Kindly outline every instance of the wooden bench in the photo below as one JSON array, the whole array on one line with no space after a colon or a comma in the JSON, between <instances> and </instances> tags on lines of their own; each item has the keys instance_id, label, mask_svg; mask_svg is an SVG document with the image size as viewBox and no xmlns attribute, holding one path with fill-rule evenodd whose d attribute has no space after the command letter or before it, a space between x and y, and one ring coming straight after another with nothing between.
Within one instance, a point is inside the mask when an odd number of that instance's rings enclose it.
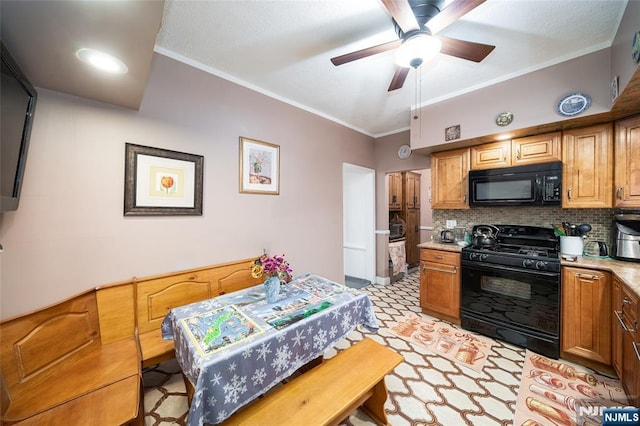
<instances>
[{"instance_id":1,"label":"wooden bench","mask_svg":"<svg viewBox=\"0 0 640 426\"><path fill-rule=\"evenodd\" d=\"M384 380L385 376L403 361L403 357L392 350L375 342L366 338L307 372L297 377L244 408L225 421L223 425L254 425L267 423L280 425L337 425L360 406L377 424L387 425L388 421L384 408L384 404L387 398L387 390Z\"/></svg>"},{"instance_id":2,"label":"wooden bench","mask_svg":"<svg viewBox=\"0 0 640 426\"><path fill-rule=\"evenodd\" d=\"M135 314L135 323L138 330L142 356L142 364L143 368L168 360L175 356L173 340L162 340L161 326L163 319L172 308L203 300L261 283L264 279L256 279L251 276L251 267L257 257L248 259L155 276L133 279Z\"/></svg>"},{"instance_id":3,"label":"wooden bench","mask_svg":"<svg viewBox=\"0 0 640 426\"><path fill-rule=\"evenodd\" d=\"M101 290L94 289L34 312L0 322L0 383L2 424L41 425L76 425L99 424L103 425L142 424L144 417L140 352L133 325L133 287L120 286ZM123 295L128 295L118 307L103 304ZM131 313L125 313L127 306Z\"/></svg>"}]
</instances>

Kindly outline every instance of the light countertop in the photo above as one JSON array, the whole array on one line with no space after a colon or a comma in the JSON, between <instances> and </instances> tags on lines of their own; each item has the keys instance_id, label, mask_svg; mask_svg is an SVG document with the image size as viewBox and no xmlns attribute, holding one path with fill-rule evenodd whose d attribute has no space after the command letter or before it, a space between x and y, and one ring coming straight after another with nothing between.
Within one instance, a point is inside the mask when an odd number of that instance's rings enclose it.
<instances>
[{"instance_id":1,"label":"light countertop","mask_svg":"<svg viewBox=\"0 0 640 426\"><path fill-rule=\"evenodd\" d=\"M640 298L640 262L630 262L617 260L609 258L605 259L593 258L586 256L577 256L577 261L569 261L561 258L561 265L574 267L595 269L608 271L614 274Z\"/></svg>"}]
</instances>

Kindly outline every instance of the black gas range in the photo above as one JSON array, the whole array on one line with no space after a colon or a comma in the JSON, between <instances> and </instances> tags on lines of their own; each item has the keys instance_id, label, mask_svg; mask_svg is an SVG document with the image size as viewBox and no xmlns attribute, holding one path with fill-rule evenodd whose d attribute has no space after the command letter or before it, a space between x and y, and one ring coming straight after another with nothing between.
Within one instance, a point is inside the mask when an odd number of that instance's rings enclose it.
<instances>
[{"instance_id":1,"label":"black gas range","mask_svg":"<svg viewBox=\"0 0 640 426\"><path fill-rule=\"evenodd\" d=\"M462 248L461 265L462 278L461 289L461 324L463 328L503 340L553 358L559 358L560 296L560 262L558 252L558 239L551 228L516 225L489 225L497 231L488 238L473 239L477 244ZM476 235L476 231L488 225L477 225L471 234Z\"/></svg>"},{"instance_id":2,"label":"black gas range","mask_svg":"<svg viewBox=\"0 0 640 426\"><path fill-rule=\"evenodd\" d=\"M506 225L491 225L499 230L495 237L496 245L491 247L470 245L462 249L462 260L507 266L522 269L556 272L560 272L560 262L558 252L558 240L552 228L547 228L528 226ZM474 227L474 231L480 226Z\"/></svg>"}]
</instances>

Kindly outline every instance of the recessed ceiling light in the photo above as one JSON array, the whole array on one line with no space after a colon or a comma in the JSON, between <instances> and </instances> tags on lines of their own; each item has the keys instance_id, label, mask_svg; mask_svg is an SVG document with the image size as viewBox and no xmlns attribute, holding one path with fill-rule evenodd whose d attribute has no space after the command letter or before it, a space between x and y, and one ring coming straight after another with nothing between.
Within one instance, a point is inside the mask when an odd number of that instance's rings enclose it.
<instances>
[{"instance_id":1,"label":"recessed ceiling light","mask_svg":"<svg viewBox=\"0 0 640 426\"><path fill-rule=\"evenodd\" d=\"M105 53L89 48L81 48L76 52L76 56L82 61L88 63L97 68L104 71L115 74L124 74L128 72L128 68L122 61L115 57Z\"/></svg>"}]
</instances>

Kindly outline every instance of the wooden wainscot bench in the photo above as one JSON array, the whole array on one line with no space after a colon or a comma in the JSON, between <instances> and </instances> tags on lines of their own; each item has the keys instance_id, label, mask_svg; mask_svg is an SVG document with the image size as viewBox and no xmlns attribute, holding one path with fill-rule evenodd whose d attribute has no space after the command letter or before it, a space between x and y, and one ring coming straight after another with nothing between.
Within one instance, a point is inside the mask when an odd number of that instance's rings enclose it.
<instances>
[{"instance_id":1,"label":"wooden wainscot bench","mask_svg":"<svg viewBox=\"0 0 640 426\"><path fill-rule=\"evenodd\" d=\"M102 425L143 424L141 358L133 322L133 286L119 286L114 288L93 289L43 309L0 322L0 359L1 425ZM122 300L117 305L103 305L113 300Z\"/></svg>"},{"instance_id":2,"label":"wooden wainscot bench","mask_svg":"<svg viewBox=\"0 0 640 426\"><path fill-rule=\"evenodd\" d=\"M360 406L378 425L387 425L388 421L384 408L387 397L387 390L384 380L386 375L403 361L403 357L394 351L369 339L365 338L337 355L276 389L241 410L225 421L222 425L255 425L259 424L296 425L337 425Z\"/></svg>"},{"instance_id":3,"label":"wooden wainscot bench","mask_svg":"<svg viewBox=\"0 0 640 426\"><path fill-rule=\"evenodd\" d=\"M133 283L135 294L135 322L138 330L142 356L142 367L145 368L175 357L173 340L162 340L161 325L165 317L172 308L192 303L259 284L264 280L252 278L251 273L251 267L257 257L253 258L183 271L142 278L134 278Z\"/></svg>"}]
</instances>

